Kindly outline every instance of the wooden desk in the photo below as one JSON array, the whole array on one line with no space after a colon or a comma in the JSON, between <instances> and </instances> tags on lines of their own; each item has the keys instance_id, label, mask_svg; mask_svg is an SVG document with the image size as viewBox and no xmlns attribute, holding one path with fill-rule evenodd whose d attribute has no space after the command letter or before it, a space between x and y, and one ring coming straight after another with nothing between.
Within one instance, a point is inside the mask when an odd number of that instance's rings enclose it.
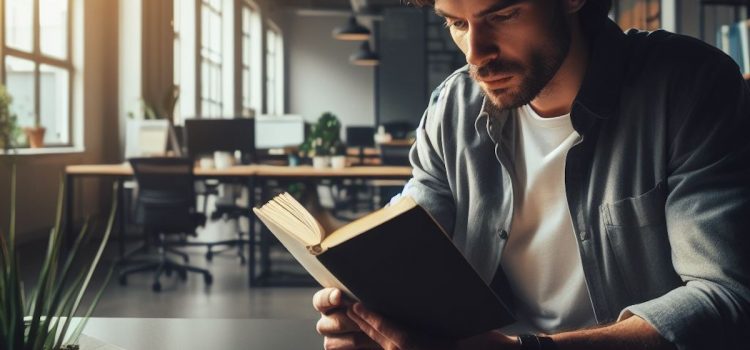
<instances>
[{"instance_id":1,"label":"wooden desk","mask_svg":"<svg viewBox=\"0 0 750 350\"><path fill-rule=\"evenodd\" d=\"M84 334L120 348L128 350L181 350L204 349L236 350L253 349L293 350L322 349L324 340L315 330L315 320L265 319L176 319L154 318L90 318L84 330ZM72 322L77 324L81 319L77 319Z\"/></svg>"},{"instance_id":2,"label":"wooden desk","mask_svg":"<svg viewBox=\"0 0 750 350\"><path fill-rule=\"evenodd\" d=\"M257 202L256 189L266 181L273 180L319 181L325 179L408 180L412 175L412 168L407 166L358 166L339 169L316 169L310 166L300 166L296 167L265 165L243 165L220 169L209 169L195 168L194 175L198 178L215 178L223 180L235 180L245 185L249 191L250 207L255 207ZM93 165L71 165L66 167L66 184L65 229L64 236L67 242L72 242L73 232L73 212L75 179L83 177L93 177L114 178L117 182L117 198L119 207L118 236L120 257L124 256L124 236L127 213L124 204L124 181L133 176L133 171L129 164L95 164ZM249 246L249 283L253 285L257 277L254 270L255 262L255 251L254 247L256 219L254 215L249 215L250 225L249 235L251 242ZM267 251L261 240L261 277L269 270L270 262ZM261 193L261 201L265 199Z\"/></svg>"},{"instance_id":3,"label":"wooden desk","mask_svg":"<svg viewBox=\"0 0 750 350\"><path fill-rule=\"evenodd\" d=\"M194 168L194 175L199 178L212 177L250 177L281 178L340 178L409 179L412 174L412 168L405 166L358 166L335 169L330 168L322 169L316 169L311 166L299 166L295 167L266 165L245 165L241 166L235 166L223 169L212 169ZM71 165L66 167L66 175L74 177L88 176L103 177L133 177L133 171L129 164L97 164L95 165Z\"/></svg>"}]
</instances>

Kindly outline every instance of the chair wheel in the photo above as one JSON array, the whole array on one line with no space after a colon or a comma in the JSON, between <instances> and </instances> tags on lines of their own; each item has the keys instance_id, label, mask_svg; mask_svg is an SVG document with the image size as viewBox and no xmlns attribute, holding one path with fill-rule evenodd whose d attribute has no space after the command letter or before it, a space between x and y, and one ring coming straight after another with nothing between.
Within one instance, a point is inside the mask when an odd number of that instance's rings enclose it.
<instances>
[{"instance_id":1,"label":"chair wheel","mask_svg":"<svg viewBox=\"0 0 750 350\"><path fill-rule=\"evenodd\" d=\"M211 285L213 281L212 275L208 274L204 274L204 281L206 285Z\"/></svg>"},{"instance_id":2,"label":"chair wheel","mask_svg":"<svg viewBox=\"0 0 750 350\"><path fill-rule=\"evenodd\" d=\"M152 286L152 290L155 292L160 292L161 290L161 284L159 282L155 282Z\"/></svg>"},{"instance_id":3,"label":"chair wheel","mask_svg":"<svg viewBox=\"0 0 750 350\"><path fill-rule=\"evenodd\" d=\"M127 278L124 274L123 276L120 276L118 281L121 286L123 286L127 285Z\"/></svg>"}]
</instances>

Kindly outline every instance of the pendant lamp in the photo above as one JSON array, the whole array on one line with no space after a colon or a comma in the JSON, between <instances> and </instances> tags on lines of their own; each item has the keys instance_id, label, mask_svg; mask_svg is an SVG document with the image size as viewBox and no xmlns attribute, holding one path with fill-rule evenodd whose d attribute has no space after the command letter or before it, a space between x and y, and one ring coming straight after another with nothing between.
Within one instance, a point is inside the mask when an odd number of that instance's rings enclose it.
<instances>
[{"instance_id":1,"label":"pendant lamp","mask_svg":"<svg viewBox=\"0 0 750 350\"><path fill-rule=\"evenodd\" d=\"M359 24L355 16L353 15L349 17L347 24L341 27L338 27L333 30L333 36L335 39L349 41L361 41L368 40L371 34L369 29Z\"/></svg>"},{"instance_id":2,"label":"pendant lamp","mask_svg":"<svg viewBox=\"0 0 750 350\"><path fill-rule=\"evenodd\" d=\"M379 56L374 52L370 49L369 41L364 41L357 52L350 56L350 62L355 65L362 66L377 66L379 63Z\"/></svg>"}]
</instances>

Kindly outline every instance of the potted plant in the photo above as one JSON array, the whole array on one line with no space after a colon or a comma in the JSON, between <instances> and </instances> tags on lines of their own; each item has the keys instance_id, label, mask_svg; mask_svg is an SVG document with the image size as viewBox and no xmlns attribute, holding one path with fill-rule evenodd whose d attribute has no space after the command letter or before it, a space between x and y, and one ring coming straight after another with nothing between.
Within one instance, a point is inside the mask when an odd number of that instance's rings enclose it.
<instances>
[{"instance_id":1,"label":"potted plant","mask_svg":"<svg viewBox=\"0 0 750 350\"><path fill-rule=\"evenodd\" d=\"M111 233L116 211L116 202L113 203L106 228L94 257L89 259L83 257L81 248L91 237L88 223L84 225L67 254L61 254L62 244L61 221L63 209L63 185L61 180L55 226L51 231L46 255L40 269L38 282L28 295L25 291L20 273L19 260L15 239L16 172L14 164L11 174L10 209L10 223L7 238L4 233L0 234L0 301L0 344L0 348L11 350L46 349L55 350L70 350L79 349L77 342L112 273L111 268L104 284L96 295L77 326L72 318L77 315L85 292ZM79 271L75 266L84 266Z\"/></svg>"},{"instance_id":2,"label":"potted plant","mask_svg":"<svg viewBox=\"0 0 750 350\"><path fill-rule=\"evenodd\" d=\"M15 143L19 135L19 129L17 125L17 121L16 116L10 113L10 105L12 101L11 97L7 92L4 86L0 84L0 149L7 152L15 146Z\"/></svg>"},{"instance_id":3,"label":"potted plant","mask_svg":"<svg viewBox=\"0 0 750 350\"><path fill-rule=\"evenodd\" d=\"M341 124L337 117L329 112L325 112L311 128L311 132L306 140L299 148L301 157L309 157L313 159L313 166L316 168L328 167L330 163L330 157L338 152L338 145L344 145L340 138Z\"/></svg>"},{"instance_id":4,"label":"potted plant","mask_svg":"<svg viewBox=\"0 0 750 350\"><path fill-rule=\"evenodd\" d=\"M44 145L44 137L46 132L46 128L40 125L37 121L33 127L25 127L23 130L27 137L30 148L42 148Z\"/></svg>"}]
</instances>

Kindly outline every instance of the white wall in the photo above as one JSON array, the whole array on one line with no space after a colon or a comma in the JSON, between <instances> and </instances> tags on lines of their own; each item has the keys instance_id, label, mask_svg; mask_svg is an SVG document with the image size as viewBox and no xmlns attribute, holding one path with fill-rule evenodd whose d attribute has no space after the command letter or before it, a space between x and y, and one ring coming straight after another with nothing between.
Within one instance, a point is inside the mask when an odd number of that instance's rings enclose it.
<instances>
[{"instance_id":1,"label":"white wall","mask_svg":"<svg viewBox=\"0 0 750 350\"><path fill-rule=\"evenodd\" d=\"M358 49L359 43L334 40L331 35L333 29L346 22L346 17L315 17L299 16L290 12L286 19L285 37L288 68L286 81L288 94L288 113L302 115L307 121L314 121L323 113L329 111L338 116L344 127L348 125L373 125L375 121L374 68L354 66L349 63L349 56Z\"/></svg>"}]
</instances>

